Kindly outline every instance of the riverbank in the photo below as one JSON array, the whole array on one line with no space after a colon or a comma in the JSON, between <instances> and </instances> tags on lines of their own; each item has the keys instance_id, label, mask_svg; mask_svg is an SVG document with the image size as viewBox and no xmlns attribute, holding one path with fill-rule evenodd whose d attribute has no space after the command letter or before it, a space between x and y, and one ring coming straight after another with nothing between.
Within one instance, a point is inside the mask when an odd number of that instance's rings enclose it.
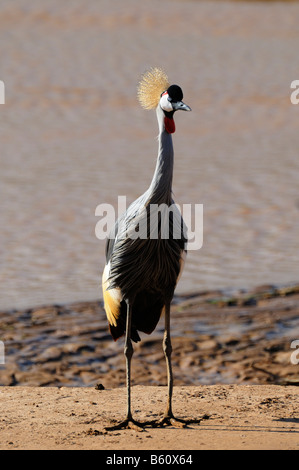
<instances>
[{"instance_id":1,"label":"riverbank","mask_svg":"<svg viewBox=\"0 0 299 470\"><path fill-rule=\"evenodd\" d=\"M262 286L254 290L239 292L229 296L220 291L196 293L175 298L173 303L171 324L173 351L173 365L176 385L225 384L299 384L299 366L291 362L291 354L296 359L296 349L291 349L291 343L299 338L299 285L286 287ZM94 386L99 383L108 388L123 386L125 382L125 363L123 353L124 339L113 342L109 332L104 310L100 302L82 302L65 305L51 305L23 310L0 312L0 324L1 338L5 346L5 365L0 366L0 385L59 386ZM163 318L161 318L157 328L151 336L142 335L142 341L134 346L132 380L135 385L164 385L166 381L165 362L161 344L163 335Z\"/></svg>"},{"instance_id":2,"label":"riverbank","mask_svg":"<svg viewBox=\"0 0 299 470\"><path fill-rule=\"evenodd\" d=\"M192 424L183 429L170 428L164 429L147 427L140 433L132 430L108 432L104 428L120 420L126 415L125 365L123 353L123 339L114 343L110 336L101 302L84 302L65 305L51 305L23 310L13 310L0 313L1 338L5 346L5 365L0 365L0 449L97 449L108 450L237 449L297 449L299 427L298 402L299 366L296 362L296 349L291 349L291 342L299 338L299 285L285 287L263 286L250 291L244 291L229 295L219 291L196 293L175 298L172 308L173 367L175 376L174 411L178 417L193 418L205 417L200 424ZM135 419L146 421L157 418L163 413L167 396L165 362L161 345L163 333L163 318L152 336L143 335L141 343L134 345L132 376L132 407Z\"/></svg>"}]
</instances>

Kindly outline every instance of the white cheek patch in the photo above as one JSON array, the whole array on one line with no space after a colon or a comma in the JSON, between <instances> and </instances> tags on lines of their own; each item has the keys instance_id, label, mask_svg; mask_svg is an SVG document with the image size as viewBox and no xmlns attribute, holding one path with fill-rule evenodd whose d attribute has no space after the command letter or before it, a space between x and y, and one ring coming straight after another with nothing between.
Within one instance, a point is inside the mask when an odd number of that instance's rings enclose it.
<instances>
[{"instance_id":1,"label":"white cheek patch","mask_svg":"<svg viewBox=\"0 0 299 470\"><path fill-rule=\"evenodd\" d=\"M168 99L168 93L164 93L161 98L160 101L160 105L163 110L169 112L173 111L173 109L171 103Z\"/></svg>"}]
</instances>

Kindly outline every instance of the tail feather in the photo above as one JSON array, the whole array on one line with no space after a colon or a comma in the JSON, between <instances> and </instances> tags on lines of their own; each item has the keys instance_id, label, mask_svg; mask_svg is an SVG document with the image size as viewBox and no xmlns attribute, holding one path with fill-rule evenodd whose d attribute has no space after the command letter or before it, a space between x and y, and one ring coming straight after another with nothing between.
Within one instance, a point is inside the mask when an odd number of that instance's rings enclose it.
<instances>
[{"instance_id":1,"label":"tail feather","mask_svg":"<svg viewBox=\"0 0 299 470\"><path fill-rule=\"evenodd\" d=\"M147 292L141 292L136 297L132 307L131 338L136 343L141 340L138 331L150 334L154 331L159 321L164 305L163 299L159 295ZM115 341L126 333L127 306L125 301L121 301L119 315L116 322L116 326L109 323L109 328L112 336Z\"/></svg>"},{"instance_id":2,"label":"tail feather","mask_svg":"<svg viewBox=\"0 0 299 470\"><path fill-rule=\"evenodd\" d=\"M116 327L110 324L109 325L109 329L114 341L116 341L125 334L125 328L121 325L117 325ZM137 343L142 340L141 339L136 329L131 328L131 340Z\"/></svg>"}]
</instances>

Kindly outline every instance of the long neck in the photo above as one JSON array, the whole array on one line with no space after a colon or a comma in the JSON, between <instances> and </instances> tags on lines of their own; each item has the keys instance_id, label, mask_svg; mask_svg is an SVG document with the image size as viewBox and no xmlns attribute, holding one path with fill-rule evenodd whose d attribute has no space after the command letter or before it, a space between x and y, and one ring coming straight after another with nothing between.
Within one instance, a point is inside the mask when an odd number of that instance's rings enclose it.
<instances>
[{"instance_id":1,"label":"long neck","mask_svg":"<svg viewBox=\"0 0 299 470\"><path fill-rule=\"evenodd\" d=\"M173 150L172 135L165 131L164 118L164 113L159 104L156 111L159 127L159 148L157 161L155 170L149 190L150 194L150 203L170 203L171 199L174 154Z\"/></svg>"}]
</instances>

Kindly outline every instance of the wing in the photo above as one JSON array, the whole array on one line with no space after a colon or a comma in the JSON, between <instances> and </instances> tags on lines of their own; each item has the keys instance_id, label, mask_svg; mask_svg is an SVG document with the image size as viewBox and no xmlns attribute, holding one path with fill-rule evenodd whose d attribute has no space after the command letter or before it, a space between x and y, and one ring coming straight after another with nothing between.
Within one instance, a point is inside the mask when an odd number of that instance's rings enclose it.
<instances>
[{"instance_id":1,"label":"wing","mask_svg":"<svg viewBox=\"0 0 299 470\"><path fill-rule=\"evenodd\" d=\"M124 316L123 312L124 308L122 304L123 298L121 290L118 286L112 285L110 277L111 273L111 262L114 253L121 241L119 238L122 236L123 229L120 227L126 227L128 224L128 217L134 218L135 212L134 207L138 207L139 200L136 200L116 222L107 239L105 249L106 263L102 277L102 286L104 305L105 312L110 326L110 330L114 338L117 335L118 321L121 315ZM115 335L112 333L115 332Z\"/></svg>"}]
</instances>

